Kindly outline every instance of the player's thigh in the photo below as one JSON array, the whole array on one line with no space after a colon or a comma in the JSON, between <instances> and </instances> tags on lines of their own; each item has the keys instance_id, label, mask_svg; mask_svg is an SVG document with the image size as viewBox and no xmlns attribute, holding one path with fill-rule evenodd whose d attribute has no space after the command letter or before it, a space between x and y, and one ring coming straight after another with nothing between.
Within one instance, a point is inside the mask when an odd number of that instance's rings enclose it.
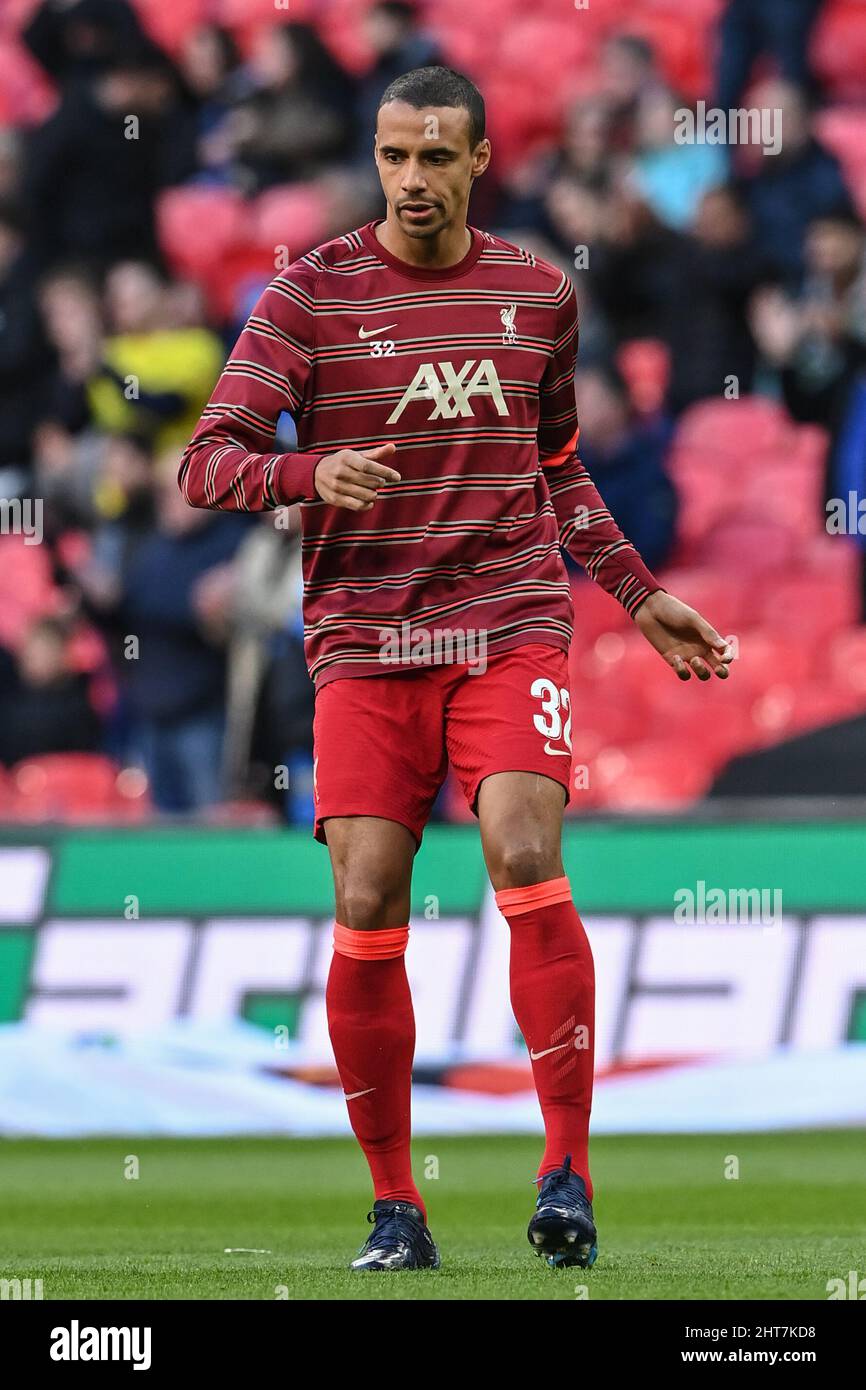
<instances>
[{"instance_id":1,"label":"player's thigh","mask_svg":"<svg viewBox=\"0 0 866 1390\"><path fill-rule=\"evenodd\" d=\"M409 919L412 870L417 843L412 833L396 821L374 817L353 816L329 818L326 823L327 842L334 880L336 919L340 924L355 930L377 930L406 925Z\"/></svg>"},{"instance_id":2,"label":"player's thigh","mask_svg":"<svg viewBox=\"0 0 866 1390\"><path fill-rule=\"evenodd\" d=\"M408 890L412 860L447 768L441 690L421 672L337 680L317 692L314 722L314 758L315 834L331 851L338 907L353 921L338 918L344 926L374 926L406 924L408 909Z\"/></svg>"},{"instance_id":3,"label":"player's thigh","mask_svg":"<svg viewBox=\"0 0 866 1390\"><path fill-rule=\"evenodd\" d=\"M448 706L447 736L449 755L470 805L479 817L485 856L495 887L520 886L561 874L560 844L563 809L569 797L571 768L570 703L566 652L539 644L529 644L491 659L484 673L463 679L455 690Z\"/></svg>"}]
</instances>

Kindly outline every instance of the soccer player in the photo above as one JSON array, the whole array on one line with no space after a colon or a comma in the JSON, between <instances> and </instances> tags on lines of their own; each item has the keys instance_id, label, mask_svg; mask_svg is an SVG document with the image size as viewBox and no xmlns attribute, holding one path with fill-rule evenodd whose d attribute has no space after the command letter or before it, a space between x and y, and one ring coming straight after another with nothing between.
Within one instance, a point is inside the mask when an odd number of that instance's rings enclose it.
<instances>
[{"instance_id":1,"label":"soccer player","mask_svg":"<svg viewBox=\"0 0 866 1390\"><path fill-rule=\"evenodd\" d=\"M251 313L181 463L179 484L192 506L256 512L301 502L306 656L316 691L314 726L315 837L328 846L335 885L334 953L325 992L329 1031L353 1129L369 1163L374 1187L371 1234L351 1268L364 1271L436 1267L440 1261L410 1164L410 1090L415 1028L405 965L413 859L449 761L478 820L486 866L510 935L510 992L514 1013L529 1052L546 1135L529 1241L551 1266L592 1264L597 1252L588 1151L594 1048L594 973L591 952L561 861L562 819L570 788L570 720L567 658L573 608L561 546L618 602L681 679L726 677L731 653L722 637L695 611L661 589L613 520L578 457L574 383L577 325L574 287L566 274L515 246L466 224L470 188L491 161L482 96L470 80L444 67L426 67L397 78L381 97L374 154L387 205L385 217L321 245L277 275ZM272 453L276 421L284 409L296 420L298 452Z\"/></svg>"}]
</instances>

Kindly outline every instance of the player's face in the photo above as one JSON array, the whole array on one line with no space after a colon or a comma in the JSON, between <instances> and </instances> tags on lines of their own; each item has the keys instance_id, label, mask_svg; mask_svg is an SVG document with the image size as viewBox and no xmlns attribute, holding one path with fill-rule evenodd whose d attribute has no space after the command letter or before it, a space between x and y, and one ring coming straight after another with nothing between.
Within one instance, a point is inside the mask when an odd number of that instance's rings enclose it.
<instances>
[{"instance_id":1,"label":"player's face","mask_svg":"<svg viewBox=\"0 0 866 1390\"><path fill-rule=\"evenodd\" d=\"M375 157L384 193L392 215L403 232L414 239L436 237L447 226L465 219L472 182L488 165L490 154L490 144L485 138L472 151L469 141L469 113L464 108L434 107L417 110L405 103L396 101L385 104L378 113Z\"/></svg>"}]
</instances>

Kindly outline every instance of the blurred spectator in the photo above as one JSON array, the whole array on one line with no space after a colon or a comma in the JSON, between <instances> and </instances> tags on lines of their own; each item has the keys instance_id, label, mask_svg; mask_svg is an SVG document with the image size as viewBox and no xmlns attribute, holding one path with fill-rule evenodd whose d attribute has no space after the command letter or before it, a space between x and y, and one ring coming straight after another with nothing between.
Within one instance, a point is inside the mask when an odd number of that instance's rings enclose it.
<instances>
[{"instance_id":1,"label":"blurred spectator","mask_svg":"<svg viewBox=\"0 0 866 1390\"><path fill-rule=\"evenodd\" d=\"M419 11L411 0L379 0L367 10L362 21L363 36L373 55L373 60L362 81L358 96L358 112L355 154L358 159L367 161L372 155L379 101L386 87L400 75L414 68L439 64L444 61L435 39L421 28Z\"/></svg>"},{"instance_id":2,"label":"blurred spectator","mask_svg":"<svg viewBox=\"0 0 866 1390\"><path fill-rule=\"evenodd\" d=\"M564 136L559 152L559 172L571 175L589 187L602 188L608 185L612 170L610 143L611 115L606 104L600 98L573 104L567 115Z\"/></svg>"},{"instance_id":3,"label":"blurred spectator","mask_svg":"<svg viewBox=\"0 0 866 1390\"><path fill-rule=\"evenodd\" d=\"M35 274L32 259L26 248L23 223L11 205L0 205L0 495L8 497L23 487L31 458L31 433L37 420L43 379L51 364L51 355L35 301Z\"/></svg>"},{"instance_id":4,"label":"blurred spectator","mask_svg":"<svg viewBox=\"0 0 866 1390\"><path fill-rule=\"evenodd\" d=\"M184 179L194 167L194 133L180 99L176 80L164 57L150 47L124 50L116 65L66 89L54 114L30 136L25 163L24 191L32 217L36 251L47 265L75 257L101 268L122 257L158 257L153 204L160 187Z\"/></svg>"},{"instance_id":5,"label":"blurred spectator","mask_svg":"<svg viewBox=\"0 0 866 1390\"><path fill-rule=\"evenodd\" d=\"M845 208L810 220L806 242L806 278L800 293L795 295L777 286L763 286L752 301L751 320L757 343L769 363L779 369L785 401L795 419L819 423L836 430L847 403L852 378L866 366L866 272L863 225Z\"/></svg>"},{"instance_id":6,"label":"blurred spectator","mask_svg":"<svg viewBox=\"0 0 866 1390\"><path fill-rule=\"evenodd\" d=\"M188 507L178 492L171 466L166 462L157 492L156 522L131 545L117 545L112 557L107 546L100 557L106 567L97 580L93 572L85 582L93 609L114 636L115 667L131 721L131 741L148 773L154 805L164 813L182 813L199 810L220 801L226 665L225 649L206 635L206 608L199 602L210 571L231 561L247 531L247 518L196 511ZM123 539L128 542L131 530L127 524Z\"/></svg>"},{"instance_id":7,"label":"blurred spectator","mask_svg":"<svg viewBox=\"0 0 866 1390\"><path fill-rule=\"evenodd\" d=\"M47 335L55 353L54 369L44 384L40 414L42 420L62 425L70 433L78 433L89 423L90 414L86 393L87 382L98 368L104 331L101 300L97 283L86 270L73 266L59 268L41 279L39 290L39 304Z\"/></svg>"},{"instance_id":8,"label":"blurred spectator","mask_svg":"<svg viewBox=\"0 0 866 1390\"><path fill-rule=\"evenodd\" d=\"M113 431L135 430L151 432L158 450L187 440L210 394L225 357L221 341L209 330L201 326L183 328L169 326L172 302L167 282L155 268L139 261L114 265L106 280L106 305L111 330L102 347L101 359L88 384L87 393L92 419L100 428Z\"/></svg>"},{"instance_id":9,"label":"blurred spectator","mask_svg":"<svg viewBox=\"0 0 866 1390\"><path fill-rule=\"evenodd\" d=\"M132 50L157 52L143 30L136 9L126 0L43 0L22 32L22 38L32 54L52 79L62 86L86 80L118 66Z\"/></svg>"},{"instance_id":10,"label":"blurred spectator","mask_svg":"<svg viewBox=\"0 0 866 1390\"><path fill-rule=\"evenodd\" d=\"M861 223L845 206L836 213L817 217L810 222L806 240L806 279L801 293L795 297L781 287L765 286L753 297L751 319L756 341L767 362L778 370L783 397L793 419L821 424L831 432L825 495L847 500L852 491L859 497L866 495L866 233ZM863 614L866 618L866 568L863 564ZM857 541L863 551L865 539L858 535Z\"/></svg>"},{"instance_id":11,"label":"blurred spectator","mask_svg":"<svg viewBox=\"0 0 866 1390\"><path fill-rule=\"evenodd\" d=\"M751 105L780 113L782 141L781 151L776 155L764 154L757 144L738 147L739 168L744 168L744 189L755 228L759 250L774 270L796 285L803 273L803 245L807 223L817 215L834 210L850 198L838 160L813 138L810 112L803 92L789 83L770 80L757 86L750 95Z\"/></svg>"},{"instance_id":12,"label":"blurred spectator","mask_svg":"<svg viewBox=\"0 0 866 1390\"><path fill-rule=\"evenodd\" d=\"M353 83L311 26L299 22L262 28L257 35L250 67L256 90L238 104L228 124L228 136L248 191L314 175L329 163L347 155L351 140L354 97Z\"/></svg>"},{"instance_id":13,"label":"blurred spectator","mask_svg":"<svg viewBox=\"0 0 866 1390\"><path fill-rule=\"evenodd\" d=\"M233 176L233 153L231 137L231 114L234 106L251 93L253 80L242 64L238 47L229 31L217 24L205 24L190 31L185 40L180 59L180 71L197 104L195 121L197 170L193 176L197 182L229 183Z\"/></svg>"},{"instance_id":14,"label":"blurred spectator","mask_svg":"<svg viewBox=\"0 0 866 1390\"><path fill-rule=\"evenodd\" d=\"M703 397L720 396L735 377L738 396L752 391L756 350L746 321L748 298L760 278L761 264L743 201L732 187L708 190L702 197L691 236L681 238L675 274L671 279L662 321L662 335L671 352L672 369L668 399L669 409L676 414Z\"/></svg>"},{"instance_id":15,"label":"blurred spectator","mask_svg":"<svg viewBox=\"0 0 866 1390\"><path fill-rule=\"evenodd\" d=\"M9 766L25 758L58 752L93 751L99 747L99 722L88 698L86 678L72 670L69 657L69 632L61 620L45 616L35 621L26 633L12 665L7 664L0 678L0 763Z\"/></svg>"},{"instance_id":16,"label":"blurred spectator","mask_svg":"<svg viewBox=\"0 0 866 1390\"><path fill-rule=\"evenodd\" d=\"M277 801L289 819L302 819L309 807L297 805L312 788L312 739L313 689L303 655L302 586L299 508L291 507L260 519L244 540L231 564L212 570L198 588L199 607L211 635L228 641L228 669L225 789L229 798L254 794ZM276 786L274 767L284 767L289 775Z\"/></svg>"},{"instance_id":17,"label":"blurred spectator","mask_svg":"<svg viewBox=\"0 0 866 1390\"><path fill-rule=\"evenodd\" d=\"M577 371L576 382L577 407L581 430L580 457L593 478L606 504L625 534L639 550L650 567L657 569L668 557L674 538L677 506L675 490L666 473L664 463L671 430L666 419L638 422L634 419L625 382L616 368L598 366Z\"/></svg>"},{"instance_id":18,"label":"blurred spectator","mask_svg":"<svg viewBox=\"0 0 866 1390\"><path fill-rule=\"evenodd\" d=\"M599 202L594 212L598 219L597 240L589 243L588 273L589 287L595 301L607 317L616 343L627 339L663 336L672 286L678 277L682 238L671 229L663 225L644 201L627 188L616 190Z\"/></svg>"},{"instance_id":19,"label":"blurred spectator","mask_svg":"<svg viewBox=\"0 0 866 1390\"><path fill-rule=\"evenodd\" d=\"M612 150L630 150L635 147L635 124L640 103L649 96L666 90L666 85L658 69L652 45L640 36L627 33L614 33L602 47L600 81L600 88L609 116Z\"/></svg>"},{"instance_id":20,"label":"blurred spectator","mask_svg":"<svg viewBox=\"0 0 866 1390\"><path fill-rule=\"evenodd\" d=\"M660 221L671 228L685 229L692 225L701 198L705 191L724 182L727 174L727 160L721 146L702 143L675 143L676 111L683 106L669 90L655 87L642 94L638 100L635 125L636 151L631 177L637 190Z\"/></svg>"},{"instance_id":21,"label":"blurred spectator","mask_svg":"<svg viewBox=\"0 0 866 1390\"><path fill-rule=\"evenodd\" d=\"M823 0L727 0L719 31L719 50L715 105L726 111L737 106L749 79L756 59L766 57L774 58L781 76L797 86L808 88L811 81L808 54L811 31Z\"/></svg>"}]
</instances>

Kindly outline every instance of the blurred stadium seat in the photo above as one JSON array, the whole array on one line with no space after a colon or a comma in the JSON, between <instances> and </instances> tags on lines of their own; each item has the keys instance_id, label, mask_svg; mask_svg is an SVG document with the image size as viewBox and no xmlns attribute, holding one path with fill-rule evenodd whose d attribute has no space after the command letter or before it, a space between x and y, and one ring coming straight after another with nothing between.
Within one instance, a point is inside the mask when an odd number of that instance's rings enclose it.
<instances>
[{"instance_id":1,"label":"blurred stadium seat","mask_svg":"<svg viewBox=\"0 0 866 1390\"><path fill-rule=\"evenodd\" d=\"M20 762L10 771L14 794L10 807L12 818L23 822L63 820L82 822L134 823L147 819L150 813L145 780L138 770L122 770L110 759L99 754L67 753L41 756Z\"/></svg>"}]
</instances>

